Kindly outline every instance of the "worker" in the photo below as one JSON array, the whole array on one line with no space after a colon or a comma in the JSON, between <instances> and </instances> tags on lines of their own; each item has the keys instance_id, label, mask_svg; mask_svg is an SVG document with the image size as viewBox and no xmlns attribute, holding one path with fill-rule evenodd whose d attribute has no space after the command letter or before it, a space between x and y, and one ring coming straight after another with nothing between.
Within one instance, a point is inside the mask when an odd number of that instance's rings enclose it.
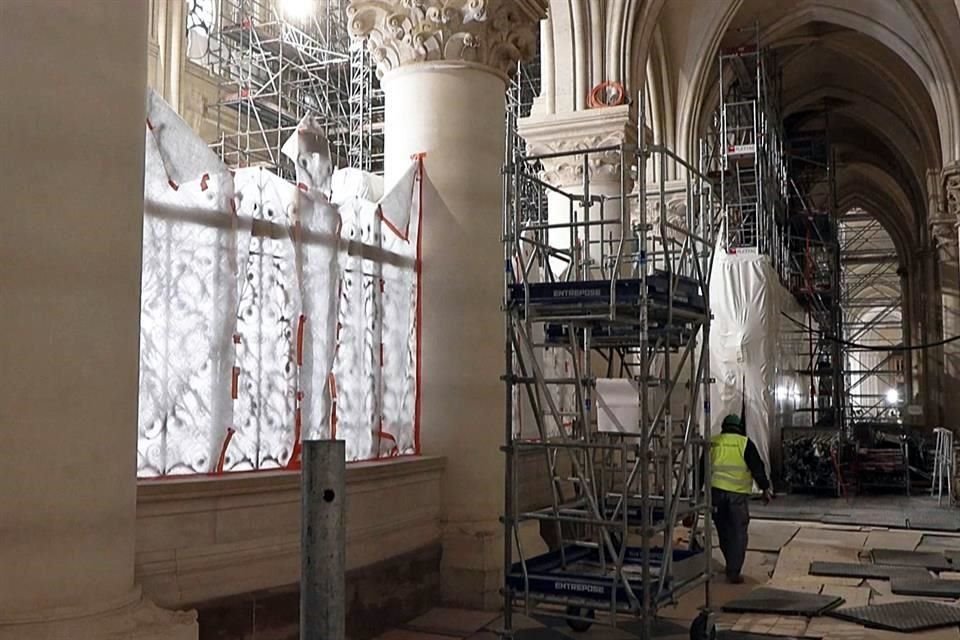
<instances>
[{"instance_id":1,"label":"worker","mask_svg":"<svg viewBox=\"0 0 960 640\"><path fill-rule=\"evenodd\" d=\"M774 497L763 461L754 443L746 435L743 423L739 415L731 414L724 418L720 433L712 438L710 451L711 469L711 490L714 519L720 547L726 563L726 576L729 583L738 584L743 582L741 571L744 563L748 542L749 504L754 482L763 493L764 502L768 503Z\"/></svg>"}]
</instances>

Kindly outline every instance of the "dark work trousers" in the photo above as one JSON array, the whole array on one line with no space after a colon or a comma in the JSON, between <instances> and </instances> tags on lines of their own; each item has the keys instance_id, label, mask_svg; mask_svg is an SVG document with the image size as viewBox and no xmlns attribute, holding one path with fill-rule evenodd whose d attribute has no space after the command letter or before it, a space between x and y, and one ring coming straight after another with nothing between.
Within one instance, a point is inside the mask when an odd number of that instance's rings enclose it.
<instances>
[{"instance_id":1,"label":"dark work trousers","mask_svg":"<svg viewBox=\"0 0 960 640\"><path fill-rule=\"evenodd\" d=\"M744 563L748 541L749 509L749 495L730 492L724 490L713 488L712 494L714 521L720 547L726 563L726 573L728 577L740 575Z\"/></svg>"}]
</instances>

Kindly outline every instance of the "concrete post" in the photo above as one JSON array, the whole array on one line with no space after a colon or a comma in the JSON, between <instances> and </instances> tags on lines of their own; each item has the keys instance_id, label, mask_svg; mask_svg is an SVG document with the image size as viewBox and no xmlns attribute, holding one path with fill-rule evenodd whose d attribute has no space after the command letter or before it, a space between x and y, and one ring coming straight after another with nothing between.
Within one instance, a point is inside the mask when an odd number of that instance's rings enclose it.
<instances>
[{"instance_id":1,"label":"concrete post","mask_svg":"<svg viewBox=\"0 0 960 640\"><path fill-rule=\"evenodd\" d=\"M302 465L301 578L300 593L300 640L344 640L345 634L345 442L341 440L316 440L303 442Z\"/></svg>"}]
</instances>

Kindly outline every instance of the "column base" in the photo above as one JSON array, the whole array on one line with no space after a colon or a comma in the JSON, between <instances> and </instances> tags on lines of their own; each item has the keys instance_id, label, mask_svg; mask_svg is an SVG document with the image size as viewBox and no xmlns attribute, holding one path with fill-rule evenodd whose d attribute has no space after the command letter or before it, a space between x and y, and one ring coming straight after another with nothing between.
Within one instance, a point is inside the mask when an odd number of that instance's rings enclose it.
<instances>
[{"instance_id":1,"label":"column base","mask_svg":"<svg viewBox=\"0 0 960 640\"><path fill-rule=\"evenodd\" d=\"M445 525L443 533L443 555L441 563L441 590L444 605L490 611L502 610L503 600L500 591L503 580L503 527L499 522L459 523L450 522ZM526 558L545 553L548 549L541 537L538 522L530 521L520 524L520 545ZM520 558L518 547L514 544L513 558L516 562Z\"/></svg>"},{"instance_id":2,"label":"column base","mask_svg":"<svg viewBox=\"0 0 960 640\"><path fill-rule=\"evenodd\" d=\"M99 607L61 609L39 612L9 620L0 613L0 640L197 640L199 633L196 611L170 611L160 608L142 597L139 589L122 603L109 603Z\"/></svg>"}]
</instances>

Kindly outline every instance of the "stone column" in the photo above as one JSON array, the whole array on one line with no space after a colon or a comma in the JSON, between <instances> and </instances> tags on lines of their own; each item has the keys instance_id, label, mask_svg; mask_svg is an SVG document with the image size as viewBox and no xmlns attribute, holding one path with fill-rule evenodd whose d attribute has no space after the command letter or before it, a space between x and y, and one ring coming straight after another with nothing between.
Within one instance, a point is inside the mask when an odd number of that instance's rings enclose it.
<instances>
[{"instance_id":1,"label":"stone column","mask_svg":"<svg viewBox=\"0 0 960 640\"><path fill-rule=\"evenodd\" d=\"M946 186L946 179L942 179L939 172L931 172L928 187L930 198L930 214L929 223L932 235L936 240L936 265L940 287L940 339L960 335L960 254L958 254L957 215L950 215L947 209L947 198L940 185ZM960 343L949 343L936 351L942 356L943 367L940 388L941 409L944 417L960 415L960 396L952 392L960 381Z\"/></svg>"},{"instance_id":2,"label":"stone column","mask_svg":"<svg viewBox=\"0 0 960 640\"><path fill-rule=\"evenodd\" d=\"M195 615L166 613L143 601L134 581L139 298L145 116L147 0L127 0L121 8L114 0L4 0L0 5L0 80L5 95L0 103L4 124L0 191L3 195L3 226L0 236L0 573L0 639L88 640L140 638L182 640L198 637Z\"/></svg>"},{"instance_id":3,"label":"stone column","mask_svg":"<svg viewBox=\"0 0 960 640\"><path fill-rule=\"evenodd\" d=\"M940 216L934 223L934 232L937 236L939 252L941 294L943 302L943 316L942 333L944 339L960 335L960 244L958 236L958 222L960 222L960 164L955 164L944 170L940 190L941 199ZM953 342L943 346L945 369L943 383L944 395L943 408L945 418L949 421L960 414L960 395L955 392L960 382L960 342Z\"/></svg>"},{"instance_id":4,"label":"stone column","mask_svg":"<svg viewBox=\"0 0 960 640\"><path fill-rule=\"evenodd\" d=\"M635 145L637 141L637 122L628 105L552 114L533 114L520 123L519 133L526 140L529 154L534 155L565 152L626 144ZM586 169L583 156L569 155L543 161L544 169L543 180L573 196L582 196L588 180L590 196L615 199L605 203L603 210L603 219L629 225L630 210L621 204L620 155L616 152L588 155ZM548 214L551 222L569 221L570 215L569 199L553 192L548 192ZM601 252L599 245L591 245L591 257L597 265L592 276L600 279L599 265ZM567 247L569 241L567 237L551 238L551 245ZM594 205L590 212L592 218L600 216L599 206ZM633 188L628 166L626 192ZM605 225L605 233L616 232L618 228L614 225ZM556 235L569 236L567 230L560 230ZM603 251L609 256L609 248Z\"/></svg>"},{"instance_id":5,"label":"stone column","mask_svg":"<svg viewBox=\"0 0 960 640\"><path fill-rule=\"evenodd\" d=\"M940 309L939 291L936 282L936 249L924 248L915 252L912 256L909 276L911 283L910 291L912 330L913 344L929 344L940 339L939 325ZM927 427L937 426L941 420L940 399L940 375L943 368L941 351L937 348L912 351L914 369L915 391L923 408L923 423ZM929 247L930 240L927 236L927 229L921 231L921 246Z\"/></svg>"},{"instance_id":6,"label":"stone column","mask_svg":"<svg viewBox=\"0 0 960 640\"><path fill-rule=\"evenodd\" d=\"M526 142L528 155L560 153L625 144L635 145L637 141L637 122L628 105L613 107L555 113L533 113L519 123L519 132ZM604 225L604 231L618 233L619 225L630 225L630 208L621 206L620 155L615 152L588 155L585 166L583 156L574 154L543 160L542 180L571 196L582 196L588 181L590 197L613 198L604 204L602 217L611 224ZM548 377L572 376L573 367L569 352L556 347L544 354L547 362L541 363ZM548 218L550 223L569 223L571 216L571 199L549 190L547 194ZM612 247L608 246L601 250L599 246L591 244L590 256L595 266L590 269L590 277L602 280L600 265L605 256L610 256ZM573 388L565 388L557 393L555 401L561 411L575 411ZM571 240L568 228L549 231L551 246L569 249ZM601 209L595 203L590 209L591 219L600 219ZM554 275L559 277L565 264L553 264ZM581 221L584 215L582 206L574 204L576 214ZM519 400L526 413L532 411L525 397ZM560 430L548 415L546 419L548 429ZM631 188L630 167L627 167L627 193ZM585 238L579 233L577 240L584 242ZM591 243L599 238L591 237Z\"/></svg>"},{"instance_id":7,"label":"stone column","mask_svg":"<svg viewBox=\"0 0 960 640\"><path fill-rule=\"evenodd\" d=\"M422 246L421 442L423 454L444 455L448 460L445 483L442 579L445 600L462 605L496 609L500 604L503 530L498 520L503 509L504 487L503 441L504 429L504 319L500 310L503 294L503 251L501 241L502 178L499 172L504 160L506 79L518 59L533 54L538 21L545 16L547 0L351 0L348 11L352 36L366 39L385 91L385 180L390 185L409 165L414 154L425 153L426 176Z\"/></svg>"}]
</instances>

